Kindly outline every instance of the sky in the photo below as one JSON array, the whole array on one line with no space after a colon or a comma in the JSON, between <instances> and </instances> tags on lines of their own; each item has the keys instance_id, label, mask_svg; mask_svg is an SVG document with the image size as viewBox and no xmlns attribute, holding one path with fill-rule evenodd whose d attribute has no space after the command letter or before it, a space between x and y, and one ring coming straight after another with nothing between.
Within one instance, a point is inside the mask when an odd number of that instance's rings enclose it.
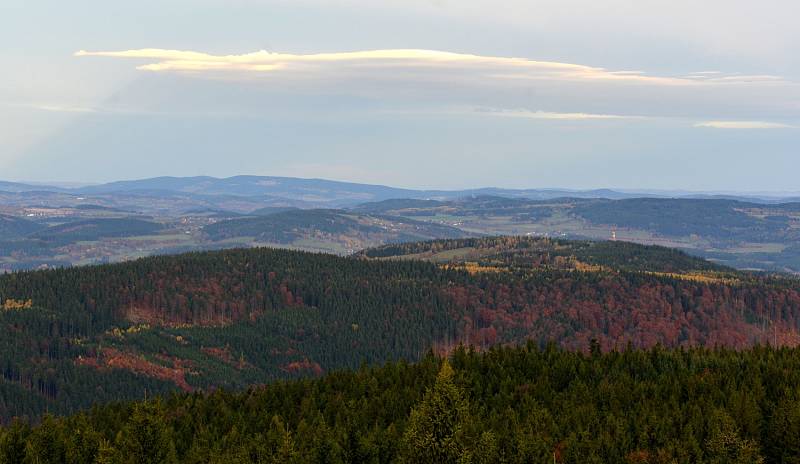
<instances>
[{"instance_id":1,"label":"sky","mask_svg":"<svg viewBox=\"0 0 800 464\"><path fill-rule=\"evenodd\" d=\"M492 0L146 0L109 2L97 0L1 0L0 11L0 180L96 182L162 176L210 175L220 177L242 174L313 177L416 188L466 188L470 187L672 189L707 191L800 192L800 27L800 3L795 0Z\"/></svg>"}]
</instances>

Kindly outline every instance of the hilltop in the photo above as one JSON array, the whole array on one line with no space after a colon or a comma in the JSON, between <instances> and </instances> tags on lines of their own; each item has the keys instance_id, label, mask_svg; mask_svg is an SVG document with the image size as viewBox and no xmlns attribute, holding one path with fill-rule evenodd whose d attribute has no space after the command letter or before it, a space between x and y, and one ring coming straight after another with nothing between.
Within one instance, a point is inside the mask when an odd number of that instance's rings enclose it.
<instances>
[{"instance_id":1,"label":"hilltop","mask_svg":"<svg viewBox=\"0 0 800 464\"><path fill-rule=\"evenodd\" d=\"M738 268L800 272L800 203L766 204L727 199L649 198L599 199L564 198L537 200L488 196L479 196L447 201L392 200L362 205L354 210L411 218L422 221L451 225L472 234L481 235L525 235L606 240L613 236L625 241L676 248Z\"/></svg>"}]
</instances>

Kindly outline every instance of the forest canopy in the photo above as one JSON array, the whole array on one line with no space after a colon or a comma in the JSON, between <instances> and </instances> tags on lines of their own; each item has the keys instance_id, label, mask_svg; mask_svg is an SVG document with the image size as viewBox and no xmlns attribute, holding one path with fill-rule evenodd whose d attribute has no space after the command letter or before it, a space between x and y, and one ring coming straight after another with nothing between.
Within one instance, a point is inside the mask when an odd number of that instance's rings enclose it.
<instances>
[{"instance_id":1,"label":"forest canopy","mask_svg":"<svg viewBox=\"0 0 800 464\"><path fill-rule=\"evenodd\" d=\"M520 348L493 348L483 353L458 347L447 359L429 354L413 365L402 361L350 371L336 371L319 378L276 383L238 393L218 390L212 393L175 394L142 402L111 404L65 418L46 417L34 427L19 421L0 431L0 462L240 463L343 463L380 462L507 463L549 462L564 463L788 463L800 460L800 352L796 349L755 348L743 351L696 349L569 352L551 345L542 349L532 343Z\"/></svg>"},{"instance_id":2,"label":"forest canopy","mask_svg":"<svg viewBox=\"0 0 800 464\"><path fill-rule=\"evenodd\" d=\"M551 343L564 349L589 352L592 339L602 352L631 348L716 346L743 349L758 345L796 346L800 340L800 291L796 279L739 272L668 249L621 243L581 242L512 237L447 240L389 246L352 257L261 248L154 257L119 264L0 275L0 422L8 423L14 416L38 420L44 413L67 414L112 401L131 400L178 391L195 392L224 388L233 391L281 380L318 377L332 371L399 360L418 361L429 350L445 355L461 344L482 351L496 346L533 344L541 348Z\"/></svg>"}]
</instances>

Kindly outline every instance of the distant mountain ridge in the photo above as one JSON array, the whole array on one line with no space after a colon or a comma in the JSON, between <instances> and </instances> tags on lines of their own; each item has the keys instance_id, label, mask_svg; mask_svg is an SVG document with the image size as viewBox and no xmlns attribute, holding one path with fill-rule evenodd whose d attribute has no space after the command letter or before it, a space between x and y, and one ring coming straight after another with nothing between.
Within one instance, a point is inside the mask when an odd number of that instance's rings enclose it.
<instances>
[{"instance_id":1,"label":"distant mountain ridge","mask_svg":"<svg viewBox=\"0 0 800 464\"><path fill-rule=\"evenodd\" d=\"M416 191L377 185L360 184L319 179L306 179L283 177L259 176L237 176L224 179L203 176L182 178L176 177L161 177L149 179L116 182L77 189L81 193L93 194L159 190L204 195L271 196L303 201L313 204L342 206L381 199L404 197L417 194Z\"/></svg>"},{"instance_id":2,"label":"distant mountain ridge","mask_svg":"<svg viewBox=\"0 0 800 464\"><path fill-rule=\"evenodd\" d=\"M37 185L15 182L4 181L0 180L0 192L18 193L22 192L41 191L63 191L63 188L49 185Z\"/></svg>"},{"instance_id":3,"label":"distant mountain ridge","mask_svg":"<svg viewBox=\"0 0 800 464\"><path fill-rule=\"evenodd\" d=\"M226 195L246 197L265 196L308 203L308 207L346 207L364 203L401 198L447 200L471 196L496 196L544 200L562 197L620 199L649 197L656 198L700 198L733 199L761 203L778 203L798 198L797 194L776 195L722 194L703 192L679 192L621 191L610 189L590 189L586 190L549 188L539 189L512 189L491 187L456 190L424 190L400 188L383 185L355 183L322 179L269 176L240 175L226 178L219 178L207 176L181 177L166 176L144 179L120 181L74 188L39 185L0 181L0 191L16 192L46 191L88 195L130 193L176 193L211 196Z\"/></svg>"},{"instance_id":4,"label":"distant mountain ridge","mask_svg":"<svg viewBox=\"0 0 800 464\"><path fill-rule=\"evenodd\" d=\"M645 196L611 190L515 190L491 188L455 191L414 190L322 180L275 177L239 176L226 179L207 177L177 178L165 177L49 191L41 190L0 191L0 215L7 216L0 223L0 272L44 266L125 260L138 256L241 246L275 246L347 254L369 247L395 242L488 235L537 236L602 240L613 239L678 248L741 269L800 273L800 204L717 195L657 196L659 192L645 192ZM60 225L71 231L82 224L75 221L89 221L79 233L60 233ZM161 225L125 223L124 219L149 220Z\"/></svg>"}]
</instances>

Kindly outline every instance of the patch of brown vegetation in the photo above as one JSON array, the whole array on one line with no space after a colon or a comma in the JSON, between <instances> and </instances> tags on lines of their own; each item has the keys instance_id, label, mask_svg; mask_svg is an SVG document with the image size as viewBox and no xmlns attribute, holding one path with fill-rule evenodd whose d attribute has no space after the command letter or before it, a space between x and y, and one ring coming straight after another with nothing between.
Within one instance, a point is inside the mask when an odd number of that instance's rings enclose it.
<instances>
[{"instance_id":1,"label":"patch of brown vegetation","mask_svg":"<svg viewBox=\"0 0 800 464\"><path fill-rule=\"evenodd\" d=\"M233 357L230 351L229 347L222 348L216 347L204 347L200 349L204 353L214 357L223 361L227 363L232 364L234 361Z\"/></svg>"},{"instance_id":2,"label":"patch of brown vegetation","mask_svg":"<svg viewBox=\"0 0 800 464\"><path fill-rule=\"evenodd\" d=\"M649 451L645 450L634 450L636 451L629 452L626 456L626 462L632 464L645 464L651 462L652 457Z\"/></svg>"},{"instance_id":3,"label":"patch of brown vegetation","mask_svg":"<svg viewBox=\"0 0 800 464\"><path fill-rule=\"evenodd\" d=\"M31 309L33 305L32 299L24 300L7 299L0 307L0 310L10 311L14 310L18 310Z\"/></svg>"},{"instance_id":4,"label":"patch of brown vegetation","mask_svg":"<svg viewBox=\"0 0 800 464\"><path fill-rule=\"evenodd\" d=\"M120 369L127 370L142 376L173 382L181 389L188 392L193 390L186 380L186 374L191 373L190 362L176 358L161 355L158 359L172 363L172 368L157 364L147 360L140 356L130 352L124 352L114 348L103 348L93 357L79 357L75 360L76 365L91 367L97 369Z\"/></svg>"},{"instance_id":5,"label":"patch of brown vegetation","mask_svg":"<svg viewBox=\"0 0 800 464\"><path fill-rule=\"evenodd\" d=\"M305 371L309 371L318 376L322 375L324 371L321 366L317 363L309 360L307 358L302 361L297 361L286 364L281 369L287 372L292 373L296 373Z\"/></svg>"}]
</instances>

